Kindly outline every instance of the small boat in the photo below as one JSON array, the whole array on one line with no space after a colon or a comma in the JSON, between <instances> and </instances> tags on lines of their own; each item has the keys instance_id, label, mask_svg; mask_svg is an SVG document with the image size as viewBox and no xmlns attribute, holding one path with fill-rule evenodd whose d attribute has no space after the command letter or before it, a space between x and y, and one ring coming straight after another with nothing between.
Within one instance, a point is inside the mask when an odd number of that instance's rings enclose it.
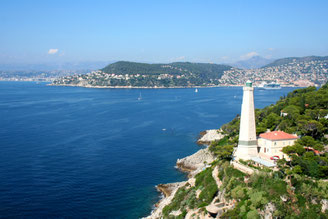
<instances>
[{"instance_id":1,"label":"small boat","mask_svg":"<svg viewBox=\"0 0 328 219\"><path fill-rule=\"evenodd\" d=\"M199 92L198 91L197 87L195 90L195 93Z\"/></svg>"},{"instance_id":2,"label":"small boat","mask_svg":"<svg viewBox=\"0 0 328 219\"><path fill-rule=\"evenodd\" d=\"M141 92L140 93L138 99L139 100L141 100L142 99Z\"/></svg>"}]
</instances>

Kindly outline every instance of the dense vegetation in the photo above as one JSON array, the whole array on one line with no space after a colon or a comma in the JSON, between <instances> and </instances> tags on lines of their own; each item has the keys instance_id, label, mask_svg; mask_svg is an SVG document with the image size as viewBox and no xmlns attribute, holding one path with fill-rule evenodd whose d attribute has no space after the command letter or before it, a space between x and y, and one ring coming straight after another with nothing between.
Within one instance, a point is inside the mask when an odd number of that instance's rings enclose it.
<instances>
[{"instance_id":1,"label":"dense vegetation","mask_svg":"<svg viewBox=\"0 0 328 219\"><path fill-rule=\"evenodd\" d=\"M214 162L211 167L196 175L196 182L194 188L188 184L177 191L171 203L164 208L162 212L164 218L184 218L189 209L199 209L199 212L206 213L205 206L209 205L215 196L220 192L224 197L225 202L235 200L235 206L231 209L223 213L219 218L251 218L249 219L264 217L264 215L271 215L276 218L327 218L328 210L322 213L322 199L328 199L328 182L321 180L314 180L303 177L295 173L292 178L288 175L281 171L274 172L269 169L249 176L232 167L229 162L224 159L218 162ZM219 172L218 176L222 183L218 190L217 186L212 176L212 172L215 166L219 166ZM169 213L179 210L182 213L178 216L174 216ZM221 202L224 200L220 199L216 202Z\"/></svg>"},{"instance_id":2,"label":"dense vegetation","mask_svg":"<svg viewBox=\"0 0 328 219\"><path fill-rule=\"evenodd\" d=\"M225 199L233 199L237 201L236 207L224 213L220 218L260 218L260 215L264 216L264 214L272 214L273 217L282 218L327 218L327 212L321 212L321 199L328 199L328 182L320 181L315 182L304 178L298 175L293 176L292 184L289 184L284 175L280 172L272 172L268 173L262 172L248 176L230 166L228 162L221 162L219 176L223 183L220 189L221 191L225 190Z\"/></svg>"},{"instance_id":3,"label":"dense vegetation","mask_svg":"<svg viewBox=\"0 0 328 219\"><path fill-rule=\"evenodd\" d=\"M223 160L223 159L227 160L231 160L232 157L231 156L235 147L237 146L238 140L236 137L232 138L228 136L226 136L220 140L212 142L210 146L209 145L209 149L219 160Z\"/></svg>"},{"instance_id":4,"label":"dense vegetation","mask_svg":"<svg viewBox=\"0 0 328 219\"><path fill-rule=\"evenodd\" d=\"M178 75L191 73L199 76L203 78L220 78L224 70L230 70L231 66L215 64L203 63L180 62L176 62L168 64L153 64L130 62L124 61L120 61L109 65L102 69L103 72L112 74L113 73L119 75L131 74L152 75L168 74L173 75Z\"/></svg>"},{"instance_id":5,"label":"dense vegetation","mask_svg":"<svg viewBox=\"0 0 328 219\"><path fill-rule=\"evenodd\" d=\"M121 86L144 87L180 87L203 86L209 86L218 85L220 79L225 71L231 69L231 66L214 64L202 63L178 62L167 64L150 64L121 61L109 65L97 72L89 74L63 78L54 81L54 84L66 84L75 85L79 84L85 86Z\"/></svg>"},{"instance_id":6,"label":"dense vegetation","mask_svg":"<svg viewBox=\"0 0 328 219\"><path fill-rule=\"evenodd\" d=\"M188 184L177 191L171 203L163 208L163 214L165 218L176 218L173 216L169 215L169 213L175 210L182 210L181 215L177 218L184 218L186 213L186 209L194 209L201 208L208 205L212 200L216 194L218 190L217 185L215 181L212 176L212 168L208 168L195 176L196 179L195 186L192 187Z\"/></svg>"}]
</instances>

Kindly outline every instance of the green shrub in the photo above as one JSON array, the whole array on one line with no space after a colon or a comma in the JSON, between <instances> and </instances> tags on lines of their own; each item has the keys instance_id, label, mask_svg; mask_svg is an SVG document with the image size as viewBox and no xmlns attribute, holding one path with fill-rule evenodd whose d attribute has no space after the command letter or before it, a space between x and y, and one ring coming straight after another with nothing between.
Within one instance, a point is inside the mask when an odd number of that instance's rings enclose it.
<instances>
[{"instance_id":1,"label":"green shrub","mask_svg":"<svg viewBox=\"0 0 328 219\"><path fill-rule=\"evenodd\" d=\"M255 219L260 218L260 217L257 211L256 210L252 210L248 212L246 216L247 219Z\"/></svg>"}]
</instances>

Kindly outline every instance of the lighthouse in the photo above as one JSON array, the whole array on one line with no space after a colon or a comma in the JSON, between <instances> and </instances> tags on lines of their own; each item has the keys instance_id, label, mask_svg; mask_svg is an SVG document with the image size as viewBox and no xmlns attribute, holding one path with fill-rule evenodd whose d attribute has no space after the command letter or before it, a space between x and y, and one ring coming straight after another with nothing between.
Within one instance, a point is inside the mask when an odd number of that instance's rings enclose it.
<instances>
[{"instance_id":1,"label":"lighthouse","mask_svg":"<svg viewBox=\"0 0 328 219\"><path fill-rule=\"evenodd\" d=\"M255 114L254 107L254 87L252 87L252 82L248 80L243 88L243 98L241 110L240 127L239 136L239 140L237 149L234 155L237 160L241 159L245 160L249 160L253 157L257 157L258 153L256 134Z\"/></svg>"}]
</instances>

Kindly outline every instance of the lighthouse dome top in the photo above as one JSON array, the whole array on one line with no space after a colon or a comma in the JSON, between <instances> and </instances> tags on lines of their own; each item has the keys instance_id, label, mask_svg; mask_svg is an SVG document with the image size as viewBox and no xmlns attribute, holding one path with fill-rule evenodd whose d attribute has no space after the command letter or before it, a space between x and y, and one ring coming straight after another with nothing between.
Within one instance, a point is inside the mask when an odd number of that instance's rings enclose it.
<instances>
[{"instance_id":1,"label":"lighthouse dome top","mask_svg":"<svg viewBox=\"0 0 328 219\"><path fill-rule=\"evenodd\" d=\"M249 80L247 80L246 85L246 87L252 87L252 82Z\"/></svg>"}]
</instances>

